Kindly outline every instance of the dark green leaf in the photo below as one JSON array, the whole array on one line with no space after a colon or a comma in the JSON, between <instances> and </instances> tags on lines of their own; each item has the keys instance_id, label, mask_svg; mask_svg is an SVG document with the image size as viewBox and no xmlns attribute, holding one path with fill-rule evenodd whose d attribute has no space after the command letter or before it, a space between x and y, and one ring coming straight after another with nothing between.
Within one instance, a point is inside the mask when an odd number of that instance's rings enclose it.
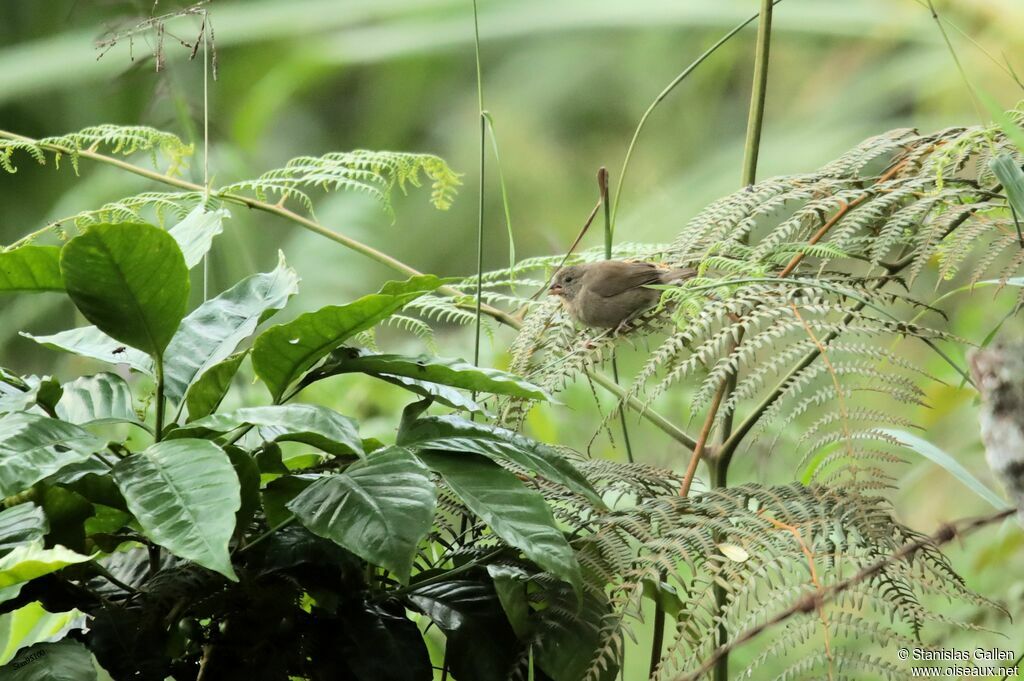
<instances>
[{"instance_id":1,"label":"dark green leaf","mask_svg":"<svg viewBox=\"0 0 1024 681\"><path fill-rule=\"evenodd\" d=\"M198 563L236 581L228 553L228 543L235 528L235 514L241 504L238 479L226 454L220 447L206 440L184 439L156 443L142 452L123 459L114 468L114 478L131 511L149 538L175 555Z\"/></svg>"},{"instance_id":2,"label":"dark green leaf","mask_svg":"<svg viewBox=\"0 0 1024 681\"><path fill-rule=\"evenodd\" d=\"M526 589L526 585L529 575L523 569L513 566L492 564L487 566L488 573L492 578L495 589L507 618L517 637L521 640L526 640L530 632L530 608Z\"/></svg>"},{"instance_id":3,"label":"dark green leaf","mask_svg":"<svg viewBox=\"0 0 1024 681\"><path fill-rule=\"evenodd\" d=\"M316 534L330 539L371 563L385 567L402 583L408 582L417 545L424 538L431 527L436 500L436 489L426 469L408 450L394 447L374 454L365 461L351 466L346 472L320 478L287 505L307 528Z\"/></svg>"},{"instance_id":4,"label":"dark green leaf","mask_svg":"<svg viewBox=\"0 0 1024 681\"><path fill-rule=\"evenodd\" d=\"M189 421L204 417L216 411L227 392L243 360L248 354L248 349L230 356L206 370L187 390L185 397Z\"/></svg>"},{"instance_id":5,"label":"dark green leaf","mask_svg":"<svg viewBox=\"0 0 1024 681\"><path fill-rule=\"evenodd\" d=\"M321 477L310 474L297 474L289 475L273 480L266 485L262 492L263 505L268 523L272 526L277 526L295 515L286 507L296 497Z\"/></svg>"},{"instance_id":6,"label":"dark green leaf","mask_svg":"<svg viewBox=\"0 0 1024 681\"><path fill-rule=\"evenodd\" d=\"M343 614L340 642L341 652L349 669L359 681L431 681L433 673L427 649L422 635L414 622L403 616L390 613L380 606L369 604L351 605Z\"/></svg>"},{"instance_id":7,"label":"dark green leaf","mask_svg":"<svg viewBox=\"0 0 1024 681\"><path fill-rule=\"evenodd\" d=\"M249 525L260 506L260 472L255 460L247 451L235 446L227 446L225 450L239 480L240 488L240 500L241 504L236 514L236 530L243 530Z\"/></svg>"},{"instance_id":8,"label":"dark green leaf","mask_svg":"<svg viewBox=\"0 0 1024 681\"><path fill-rule=\"evenodd\" d=\"M291 322L270 328L256 339L252 356L255 372L266 384L275 401L279 400L287 388L325 356L355 334L373 327L412 300L441 286L445 282L433 275L415 276L404 282L388 282L379 293L366 296L346 305L326 307L300 316Z\"/></svg>"},{"instance_id":9,"label":"dark green leaf","mask_svg":"<svg viewBox=\"0 0 1024 681\"><path fill-rule=\"evenodd\" d=\"M26 292L65 291L59 265L60 248L55 246L26 245L10 251L0 251L0 292Z\"/></svg>"},{"instance_id":10,"label":"dark green leaf","mask_svg":"<svg viewBox=\"0 0 1024 681\"><path fill-rule=\"evenodd\" d=\"M124 345L105 334L93 325L68 330L47 336L36 336L22 331L21 335L47 347L113 364L125 364L138 371L149 375L153 375L153 362L146 353Z\"/></svg>"},{"instance_id":11,"label":"dark green leaf","mask_svg":"<svg viewBox=\"0 0 1024 681\"><path fill-rule=\"evenodd\" d=\"M4 555L17 546L41 540L48 530L47 520L42 508L32 503L22 503L0 512L0 555Z\"/></svg>"},{"instance_id":12,"label":"dark green leaf","mask_svg":"<svg viewBox=\"0 0 1024 681\"><path fill-rule=\"evenodd\" d=\"M42 496L41 503L50 527L46 540L47 546L60 545L81 553L86 553L85 538L85 521L95 513L92 503L83 496L71 490L58 486L48 486Z\"/></svg>"},{"instance_id":13,"label":"dark green leaf","mask_svg":"<svg viewBox=\"0 0 1024 681\"><path fill-rule=\"evenodd\" d=\"M10 663L0 670L0 681L96 681L97 673L89 650L79 642L70 638L55 642L37 643L21 650Z\"/></svg>"},{"instance_id":14,"label":"dark green leaf","mask_svg":"<svg viewBox=\"0 0 1024 681\"><path fill-rule=\"evenodd\" d=\"M404 420L398 436L398 444L416 449L469 452L483 455L496 461L508 461L531 471L552 482L563 485L572 491L585 497L600 508L605 507L599 496L587 480L565 457L552 447L520 435L512 431L481 423L476 423L454 415L423 417L412 421Z\"/></svg>"},{"instance_id":15,"label":"dark green leaf","mask_svg":"<svg viewBox=\"0 0 1024 681\"><path fill-rule=\"evenodd\" d=\"M173 438L204 437L228 432L244 426L254 426L259 428L262 437L267 441L292 441L305 443L332 454L363 456L362 442L355 421L324 407L304 404L242 408L230 413L214 414L192 422L173 431L168 436Z\"/></svg>"},{"instance_id":16,"label":"dark green leaf","mask_svg":"<svg viewBox=\"0 0 1024 681\"><path fill-rule=\"evenodd\" d=\"M360 372L376 376L383 375L403 377L474 391L506 395L537 400L547 400L551 397L541 388L512 374L493 369L476 367L460 359L435 357L430 355L410 356L390 354L376 354L343 349L332 354L330 359L322 368L323 372L342 373Z\"/></svg>"},{"instance_id":17,"label":"dark green leaf","mask_svg":"<svg viewBox=\"0 0 1024 681\"><path fill-rule=\"evenodd\" d=\"M516 476L486 458L472 454L453 454L420 450L417 455L427 466L441 475L454 493L503 540L520 550L540 567L572 585L577 591L581 586L581 571L574 552L557 526L551 510L539 492L525 487Z\"/></svg>"},{"instance_id":18,"label":"dark green leaf","mask_svg":"<svg viewBox=\"0 0 1024 681\"><path fill-rule=\"evenodd\" d=\"M97 224L65 245L61 254L61 269L68 294L85 317L107 335L154 357L161 357L185 313L189 290L188 270L181 252L173 238L161 228L141 223Z\"/></svg>"},{"instance_id":19,"label":"dark green leaf","mask_svg":"<svg viewBox=\"0 0 1024 681\"><path fill-rule=\"evenodd\" d=\"M10 496L18 493L66 466L84 461L93 453L104 449L105 443L80 427L59 420L23 412L10 414L0 419L0 496Z\"/></svg>"},{"instance_id":20,"label":"dark green leaf","mask_svg":"<svg viewBox=\"0 0 1024 681\"><path fill-rule=\"evenodd\" d=\"M94 375L82 377L63 385L63 395L56 407L57 415L63 420L80 425L95 422L139 422L134 410L132 393L126 381L117 374L109 373L100 373Z\"/></svg>"},{"instance_id":21,"label":"dark green leaf","mask_svg":"<svg viewBox=\"0 0 1024 681\"><path fill-rule=\"evenodd\" d=\"M196 378L230 356L240 342L252 334L260 322L285 306L290 297L298 291L298 277L294 270L286 265L283 256L279 254L279 263L273 271L247 277L225 292L203 303L182 320L180 327L167 348L165 364L166 396L175 402L179 401Z\"/></svg>"},{"instance_id":22,"label":"dark green leaf","mask_svg":"<svg viewBox=\"0 0 1024 681\"><path fill-rule=\"evenodd\" d=\"M424 586L413 591L406 597L419 610L430 618L446 635L447 659L455 679L471 679L475 681L506 681L517 656L519 645L504 613L498 597L490 583L461 579L454 579Z\"/></svg>"},{"instance_id":23,"label":"dark green leaf","mask_svg":"<svg viewBox=\"0 0 1024 681\"><path fill-rule=\"evenodd\" d=\"M208 212L202 204L195 207L182 221L167 231L176 242L182 252L186 266L190 269L200 262L211 246L214 238L222 232L224 219L230 217L229 211L223 208Z\"/></svg>"},{"instance_id":24,"label":"dark green leaf","mask_svg":"<svg viewBox=\"0 0 1024 681\"><path fill-rule=\"evenodd\" d=\"M383 374L373 374L376 378L403 388L415 394L429 398L441 404L457 409L463 409L473 413L486 414L485 410L468 396L456 389L447 386L402 376L395 376ZM358 355L364 351L354 348L345 347L334 350L324 364L308 374L302 380L300 385L304 387L318 381L338 374L337 369L344 364L336 359L340 356L348 357Z\"/></svg>"}]
</instances>

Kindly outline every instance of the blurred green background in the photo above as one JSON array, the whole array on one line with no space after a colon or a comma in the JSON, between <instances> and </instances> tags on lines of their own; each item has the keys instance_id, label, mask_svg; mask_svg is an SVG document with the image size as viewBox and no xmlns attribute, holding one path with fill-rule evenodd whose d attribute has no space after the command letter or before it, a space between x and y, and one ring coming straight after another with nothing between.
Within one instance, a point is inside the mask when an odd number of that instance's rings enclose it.
<instances>
[{"instance_id":1,"label":"blurred green background","mask_svg":"<svg viewBox=\"0 0 1024 681\"><path fill-rule=\"evenodd\" d=\"M470 0L219 0L211 5L219 78L210 84L210 171L215 185L257 175L298 155L363 148L437 153L464 175L464 188L451 211L436 212L421 189L397 198L394 220L364 197L346 194L317 195L316 216L328 227L360 239L426 272L468 275L475 266L478 127ZM656 93L719 36L758 9L756 0L558 0L482 0L480 7L485 106L494 117L519 257L564 252L596 200L595 171L602 164L617 172L634 127ZM776 9L760 177L813 170L868 136L896 127L931 129L982 122L928 10L912 0L784 0ZM198 146L188 177L202 183L202 65L178 39L193 42L200 26L195 16L170 22L164 37L166 69L155 72L152 37L123 42L100 57L93 43L107 31L129 27L155 10L152 0L4 0L0 5L0 128L33 137L64 133L102 122L148 125L175 132ZM751 77L754 33L752 25L705 63L656 110L641 138L624 191L616 240L668 242L696 210L738 186ZM395 274L338 245L264 214L232 208L233 216L212 252L209 289L219 291L250 272L272 268L279 248L302 276L302 288L287 314L353 299ZM115 169L83 162L81 176L22 158L17 175L0 175L0 237L5 244L50 222L154 186ZM1018 625L985 610L952 612L996 633L932 629L931 636L965 648L982 645L1024 650L1024 535L1009 523L949 549L969 585L1011 610ZM1010 108L1024 94L995 62L1004 60L1024 74L1024 4L1017 0L936 2L938 10L984 48L988 55L951 27L949 35L971 80ZM58 355L17 336L20 329L43 334L78 324L70 305L47 297L0 299L0 365L69 379L90 367L81 360ZM977 431L974 395L938 362L929 368L949 383L928 386L930 409L914 414L925 438L954 455L983 481L998 487L986 468ZM945 471L910 453L891 498L904 522L929 533L941 522L987 509ZM566 392L563 405L535 410L528 425L534 435L621 460L624 454L596 430L601 416L585 383ZM364 436L390 437L404 395L390 388L345 377L310 395L364 421ZM1011 308L1015 296L986 289L947 301L954 333L979 342ZM800 474L786 448L799 434L788 434L772 454L759 442L734 465L729 481L787 482ZM506 266L509 248L492 156L487 182L485 268ZM659 432L633 418L631 432L639 460L680 469L684 452ZM442 354L470 356L472 333L452 327L439 336ZM498 330L484 349L489 362L500 365L511 334ZM686 394L669 395L657 408L687 421ZM392 332L381 339L384 346L415 351L421 342ZM258 402L267 398L242 385L240 399ZM647 655L627 653L631 676ZM160 0L156 14L188 5ZM622 359L627 374L644 348ZM584 246L601 243L596 228Z\"/></svg>"}]
</instances>

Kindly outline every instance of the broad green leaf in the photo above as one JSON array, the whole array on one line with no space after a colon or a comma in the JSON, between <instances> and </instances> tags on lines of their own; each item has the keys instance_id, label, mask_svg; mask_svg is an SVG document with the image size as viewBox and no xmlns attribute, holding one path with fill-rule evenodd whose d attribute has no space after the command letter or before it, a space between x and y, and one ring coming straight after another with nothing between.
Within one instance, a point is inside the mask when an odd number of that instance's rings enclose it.
<instances>
[{"instance_id":1,"label":"broad green leaf","mask_svg":"<svg viewBox=\"0 0 1024 681\"><path fill-rule=\"evenodd\" d=\"M5 554L17 546L41 540L48 530L48 523L42 508L32 503L22 503L0 512L0 554Z\"/></svg>"},{"instance_id":2,"label":"broad green leaf","mask_svg":"<svg viewBox=\"0 0 1024 681\"><path fill-rule=\"evenodd\" d=\"M280 252L278 266L272 271L247 277L228 290L202 304L182 320L180 327L167 348L165 360L165 391L168 398L176 402L181 400L189 386L202 374L230 356L241 341L252 334L260 322L285 306L290 297L298 291L298 275L286 264Z\"/></svg>"},{"instance_id":3,"label":"broad green leaf","mask_svg":"<svg viewBox=\"0 0 1024 681\"><path fill-rule=\"evenodd\" d=\"M57 571L69 565L90 561L92 557L80 554L61 546L45 549L41 540L28 544L24 544L16 547L0 559L0 588L6 588Z\"/></svg>"},{"instance_id":4,"label":"broad green leaf","mask_svg":"<svg viewBox=\"0 0 1024 681\"><path fill-rule=\"evenodd\" d=\"M1001 510L1009 507L1008 503L995 492L975 477L953 457L933 444L911 433L896 429L880 429L881 433L899 440L902 444L943 468L979 497L984 500L996 509Z\"/></svg>"},{"instance_id":5,"label":"broad green leaf","mask_svg":"<svg viewBox=\"0 0 1024 681\"><path fill-rule=\"evenodd\" d=\"M92 453L102 451L105 447L105 442L78 426L48 417L22 412L10 414L0 419L0 497L10 496L18 493L66 466L85 461Z\"/></svg>"},{"instance_id":6,"label":"broad green leaf","mask_svg":"<svg viewBox=\"0 0 1024 681\"><path fill-rule=\"evenodd\" d=\"M182 221L167 231L173 237L182 252L186 266L190 269L200 262L211 246L214 238L222 232L224 220L230 217L230 212L224 208L208 211L200 204L195 207Z\"/></svg>"},{"instance_id":7,"label":"broad green leaf","mask_svg":"<svg viewBox=\"0 0 1024 681\"><path fill-rule=\"evenodd\" d=\"M243 408L230 413L213 414L189 423L171 432L168 437L175 438L204 437L228 432L244 426L258 427L264 440L273 442L290 441L301 442L335 455L353 454L363 457L364 453L356 422L352 419L324 407L306 404L293 404Z\"/></svg>"},{"instance_id":8,"label":"broad green leaf","mask_svg":"<svg viewBox=\"0 0 1024 681\"><path fill-rule=\"evenodd\" d=\"M88 376L84 376L63 385L63 395L56 407L56 413L63 420L79 425L96 422L139 422L138 418L134 410L132 393L126 381L118 375L106 372Z\"/></svg>"},{"instance_id":9,"label":"broad green leaf","mask_svg":"<svg viewBox=\"0 0 1024 681\"><path fill-rule=\"evenodd\" d=\"M421 275L402 282L389 282L377 293L366 296L346 305L324 307L317 311L301 315L291 322L272 327L257 337L253 349L252 359L255 372L266 384L275 401L280 400L287 388L324 357L355 334L373 327L414 299L438 288L445 282L434 275Z\"/></svg>"},{"instance_id":10,"label":"broad green leaf","mask_svg":"<svg viewBox=\"0 0 1024 681\"><path fill-rule=\"evenodd\" d=\"M236 514L236 529L248 527L260 505L260 472L256 462L252 455L244 449L234 446L227 446L225 450L239 480L240 492L240 506Z\"/></svg>"},{"instance_id":11,"label":"broad green leaf","mask_svg":"<svg viewBox=\"0 0 1024 681\"><path fill-rule=\"evenodd\" d=\"M83 496L72 490L59 486L47 486L39 501L45 513L50 528L46 538L48 544L63 546L75 551L83 552L87 551L85 544L85 521L96 513L93 504Z\"/></svg>"},{"instance_id":12,"label":"broad green leaf","mask_svg":"<svg viewBox=\"0 0 1024 681\"><path fill-rule=\"evenodd\" d=\"M11 668L8 664L20 650L31 645L55 640L63 636L81 620L82 613L76 610L61 612L48 612L39 602L35 601L15 609L0 618L0 670L7 671ZM3 590L4 594L17 594L25 584L21 583Z\"/></svg>"},{"instance_id":13,"label":"broad green leaf","mask_svg":"<svg viewBox=\"0 0 1024 681\"><path fill-rule=\"evenodd\" d=\"M184 439L156 443L140 453L127 457L116 464L113 472L115 481L146 536L175 555L195 562L237 581L228 552L228 543L235 528L235 514L241 504L238 478L224 450L207 440Z\"/></svg>"},{"instance_id":14,"label":"broad green leaf","mask_svg":"<svg viewBox=\"0 0 1024 681\"><path fill-rule=\"evenodd\" d=\"M406 598L446 634L446 659L455 678L477 681L504 681L508 679L519 649L519 644L503 610L501 603L491 583L462 579L452 579L414 589Z\"/></svg>"},{"instance_id":15,"label":"broad green leaf","mask_svg":"<svg viewBox=\"0 0 1024 681\"><path fill-rule=\"evenodd\" d=\"M551 397L541 388L517 376L499 370L476 367L460 359L434 357L429 355L411 356L391 354L375 354L343 349L332 354L330 361L322 368L326 371L332 368L334 373L347 373L358 372L376 375L399 376L474 391L506 395L537 400L547 400Z\"/></svg>"},{"instance_id":16,"label":"broad green leaf","mask_svg":"<svg viewBox=\"0 0 1024 681\"><path fill-rule=\"evenodd\" d=\"M333 541L369 562L389 569L401 583L408 583L417 545L427 534L432 524L436 500L436 489L427 469L407 450L395 447L371 455L368 460L353 465L343 473L320 478L286 505L311 532Z\"/></svg>"},{"instance_id":17,"label":"broad green leaf","mask_svg":"<svg viewBox=\"0 0 1024 681\"><path fill-rule=\"evenodd\" d=\"M288 508L288 504L322 476L311 474L294 474L277 478L267 483L262 492L262 501L265 514L270 527L277 526L295 516Z\"/></svg>"},{"instance_id":18,"label":"broad green leaf","mask_svg":"<svg viewBox=\"0 0 1024 681\"><path fill-rule=\"evenodd\" d=\"M59 265L60 248L55 246L26 245L10 251L0 251L0 292L61 292L65 291Z\"/></svg>"},{"instance_id":19,"label":"broad green leaf","mask_svg":"<svg viewBox=\"0 0 1024 681\"><path fill-rule=\"evenodd\" d=\"M455 409L463 409L472 413L487 414L483 407L459 390L447 386L402 376L382 374L371 374L376 378L400 387L413 393L432 400ZM354 348L342 347L332 352L330 357L321 366L307 374L300 382L300 386L304 387L318 381L342 373L336 370L342 365L335 359L340 355L353 356L365 351Z\"/></svg>"},{"instance_id":20,"label":"broad green leaf","mask_svg":"<svg viewBox=\"0 0 1024 681\"><path fill-rule=\"evenodd\" d=\"M530 609L526 588L529 577L528 573L520 567L497 564L488 564L487 570L492 579L495 591L498 596L505 614L517 637L525 641L530 632Z\"/></svg>"},{"instance_id":21,"label":"broad green leaf","mask_svg":"<svg viewBox=\"0 0 1024 681\"><path fill-rule=\"evenodd\" d=\"M134 348L129 347L105 334L93 325L68 330L45 336L36 336L22 331L21 335L47 347L112 364L126 364L136 370L149 375L153 375L153 362L147 354Z\"/></svg>"},{"instance_id":22,"label":"broad green leaf","mask_svg":"<svg viewBox=\"0 0 1024 681\"><path fill-rule=\"evenodd\" d=\"M455 454L420 450L417 455L429 468L440 474L453 492L504 541L517 548L540 567L572 585L578 592L582 583L580 567L573 551L557 526L551 510L539 492L525 487L516 476L484 457L473 454Z\"/></svg>"},{"instance_id":23,"label":"broad green leaf","mask_svg":"<svg viewBox=\"0 0 1024 681\"><path fill-rule=\"evenodd\" d=\"M248 354L249 350L245 350L229 357L207 369L189 387L186 393L185 398L189 421L204 417L216 411L227 392L242 362Z\"/></svg>"},{"instance_id":24,"label":"broad green leaf","mask_svg":"<svg viewBox=\"0 0 1024 681\"><path fill-rule=\"evenodd\" d=\"M585 497L600 508L605 507L599 496L584 476L558 451L543 443L535 441L508 430L481 423L476 423L454 415L423 417L410 422L404 422L398 436L398 444L417 449L468 452L480 454L497 461L509 461L529 470L550 481L563 485L574 492Z\"/></svg>"},{"instance_id":25,"label":"broad green leaf","mask_svg":"<svg viewBox=\"0 0 1024 681\"><path fill-rule=\"evenodd\" d=\"M59 641L37 643L21 650L11 663L0 670L0 681L97 681L98 676L90 651L81 643L73 639L64 639Z\"/></svg>"},{"instance_id":26,"label":"broad green leaf","mask_svg":"<svg viewBox=\"0 0 1024 681\"><path fill-rule=\"evenodd\" d=\"M1009 202L1016 214L1018 220L1024 220L1024 172L1012 155L1002 154L990 160L990 166L993 172L1003 186Z\"/></svg>"},{"instance_id":27,"label":"broad green leaf","mask_svg":"<svg viewBox=\"0 0 1024 681\"><path fill-rule=\"evenodd\" d=\"M61 269L68 294L85 317L107 335L154 357L161 357L185 313L189 291L188 270L180 250L172 237L160 228L142 223L96 224L64 245L61 255Z\"/></svg>"},{"instance_id":28,"label":"broad green leaf","mask_svg":"<svg viewBox=\"0 0 1024 681\"><path fill-rule=\"evenodd\" d=\"M434 677L424 637L414 622L402 615L395 614L380 605L356 601L339 613L342 626L337 629L340 652L354 679L369 681L428 681Z\"/></svg>"},{"instance_id":29,"label":"broad green leaf","mask_svg":"<svg viewBox=\"0 0 1024 681\"><path fill-rule=\"evenodd\" d=\"M24 380L27 390L0 388L0 413L4 413L20 411L39 411L36 406L51 414L62 393L62 388L56 380L48 376L44 377L28 376Z\"/></svg>"}]
</instances>

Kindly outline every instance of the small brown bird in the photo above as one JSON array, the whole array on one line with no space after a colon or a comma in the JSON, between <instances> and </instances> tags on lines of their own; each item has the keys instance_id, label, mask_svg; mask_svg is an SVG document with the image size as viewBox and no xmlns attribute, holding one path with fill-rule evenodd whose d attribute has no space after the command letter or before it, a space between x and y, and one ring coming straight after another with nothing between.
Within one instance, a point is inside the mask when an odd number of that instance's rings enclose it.
<instances>
[{"instance_id":1,"label":"small brown bird","mask_svg":"<svg viewBox=\"0 0 1024 681\"><path fill-rule=\"evenodd\" d=\"M662 292L646 287L653 284L672 284L696 276L696 270L689 268L666 270L649 263L609 260L564 267L556 273L548 290L549 295L559 296L572 317L586 326L615 329L619 332L634 318L657 303Z\"/></svg>"},{"instance_id":2,"label":"small brown bird","mask_svg":"<svg viewBox=\"0 0 1024 681\"><path fill-rule=\"evenodd\" d=\"M1006 345L994 344L989 347L972 352L969 356L971 372L982 399L982 407L980 417L982 438L986 448L986 459L992 471L1003 483L1013 504L1018 506L1020 519L1024 524L1024 342Z\"/></svg>"}]
</instances>

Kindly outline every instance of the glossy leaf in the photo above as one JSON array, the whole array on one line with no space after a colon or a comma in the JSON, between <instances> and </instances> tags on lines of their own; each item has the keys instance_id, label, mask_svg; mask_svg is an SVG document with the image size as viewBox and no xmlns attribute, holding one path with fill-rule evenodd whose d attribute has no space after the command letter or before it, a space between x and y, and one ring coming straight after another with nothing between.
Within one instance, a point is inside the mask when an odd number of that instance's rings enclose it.
<instances>
[{"instance_id":1,"label":"glossy leaf","mask_svg":"<svg viewBox=\"0 0 1024 681\"><path fill-rule=\"evenodd\" d=\"M587 479L559 452L546 444L524 437L512 431L481 423L476 423L454 415L442 416L422 417L412 421L404 421L398 437L398 444L417 449L468 452L484 455L495 461L509 461L534 472L545 479L563 485L574 492L583 496L602 509L604 504Z\"/></svg>"},{"instance_id":2,"label":"glossy leaf","mask_svg":"<svg viewBox=\"0 0 1024 681\"><path fill-rule=\"evenodd\" d=\"M513 474L484 457L476 455L421 451L416 454L427 466L442 476L452 491L497 535L509 544L519 549L540 567L572 585L577 591L581 586L581 571L574 552L557 526L551 510L539 492L528 488Z\"/></svg>"},{"instance_id":3,"label":"glossy leaf","mask_svg":"<svg viewBox=\"0 0 1024 681\"><path fill-rule=\"evenodd\" d=\"M510 624L520 640L526 640L531 630L529 617L531 611L527 594L526 587L529 576L523 569L514 566L491 564L487 566L488 573L492 579L495 591Z\"/></svg>"},{"instance_id":4,"label":"glossy leaf","mask_svg":"<svg viewBox=\"0 0 1024 681\"><path fill-rule=\"evenodd\" d=\"M27 544L41 540L49 529L46 517L42 508L32 503L22 503L7 509L0 511L0 555L5 554L20 545Z\"/></svg>"},{"instance_id":5,"label":"glossy leaf","mask_svg":"<svg viewBox=\"0 0 1024 681\"><path fill-rule=\"evenodd\" d=\"M203 303L182 320L180 327L167 348L165 366L166 396L177 403L184 395L187 389L198 377L230 356L241 342L255 331L258 324L285 306L290 297L298 291L298 277L294 270L286 265L283 254L279 254L279 263L273 271L247 277L223 293Z\"/></svg>"},{"instance_id":6,"label":"glossy leaf","mask_svg":"<svg viewBox=\"0 0 1024 681\"><path fill-rule=\"evenodd\" d=\"M510 672L517 656L519 645L514 632L509 624L493 586L488 582L481 582L464 579L452 579L424 586L413 591L407 597L409 601L439 627L446 635L446 657L455 678L479 681L504 681L510 677Z\"/></svg>"},{"instance_id":7,"label":"glossy leaf","mask_svg":"<svg viewBox=\"0 0 1024 681\"><path fill-rule=\"evenodd\" d=\"M0 559L0 588L6 588L59 570L69 565L86 562L93 559L89 556L80 554L61 546L45 549L41 540L28 544L24 544L16 547Z\"/></svg>"},{"instance_id":8,"label":"glossy leaf","mask_svg":"<svg viewBox=\"0 0 1024 681\"><path fill-rule=\"evenodd\" d=\"M388 612L383 606L365 603L352 605L345 610L342 620L339 652L344 659L346 665L358 681L429 681L434 678L429 656L423 637L415 623L403 615Z\"/></svg>"},{"instance_id":9,"label":"glossy leaf","mask_svg":"<svg viewBox=\"0 0 1024 681\"><path fill-rule=\"evenodd\" d=\"M414 299L438 288L445 282L433 275L421 275L402 282L389 282L377 293L366 296L346 305L324 307L317 311L301 315L291 322L270 328L256 339L253 349L253 366L257 375L264 381L275 401L279 400L287 388L329 353L357 333L371 328Z\"/></svg>"},{"instance_id":10,"label":"glossy leaf","mask_svg":"<svg viewBox=\"0 0 1024 681\"><path fill-rule=\"evenodd\" d=\"M173 431L169 436L173 438L204 437L225 433L244 426L259 427L261 436L267 441L292 441L305 443L332 454L364 456L356 421L319 405L294 404L244 408L229 413L215 414L191 422Z\"/></svg>"},{"instance_id":11,"label":"glossy leaf","mask_svg":"<svg viewBox=\"0 0 1024 681\"><path fill-rule=\"evenodd\" d=\"M126 381L117 374L109 373L100 373L82 377L63 385L63 394L56 407L56 413L63 420L76 424L84 424L96 422L139 422L134 409L132 393Z\"/></svg>"},{"instance_id":12,"label":"glossy leaf","mask_svg":"<svg viewBox=\"0 0 1024 681\"><path fill-rule=\"evenodd\" d=\"M436 489L426 468L407 450L394 447L374 454L368 460L353 465L344 473L322 477L311 485L289 503L288 507L311 532L334 541L369 562L392 571L401 583L408 582L417 545L426 535L432 524L436 500Z\"/></svg>"},{"instance_id":13,"label":"glossy leaf","mask_svg":"<svg viewBox=\"0 0 1024 681\"><path fill-rule=\"evenodd\" d=\"M105 449L105 442L76 425L47 417L23 412L10 414L0 419L0 496L10 496L26 489L35 483L69 465L85 461L93 453Z\"/></svg>"},{"instance_id":14,"label":"glossy leaf","mask_svg":"<svg viewBox=\"0 0 1024 681\"><path fill-rule=\"evenodd\" d=\"M474 366L460 359L435 357L429 355L411 356L391 354L376 354L343 349L332 354L330 361L324 367L325 371L331 370L335 373L349 373L356 372L378 375L400 376L472 391L506 395L536 400L547 400L551 397L541 388L515 375L502 371Z\"/></svg>"},{"instance_id":15,"label":"glossy leaf","mask_svg":"<svg viewBox=\"0 0 1024 681\"><path fill-rule=\"evenodd\" d=\"M68 294L85 317L107 335L154 357L162 356L185 313L189 291L188 271L179 247L168 233L155 226L140 223L96 224L64 245L61 255L61 269Z\"/></svg>"},{"instance_id":16,"label":"glossy leaf","mask_svg":"<svg viewBox=\"0 0 1024 681\"><path fill-rule=\"evenodd\" d=\"M44 377L29 376L24 379L26 390L14 389L7 390L0 386L0 413L6 413L20 411L29 411L38 412L38 407L51 414L62 393L62 388L56 380L48 376Z\"/></svg>"},{"instance_id":17,"label":"glossy leaf","mask_svg":"<svg viewBox=\"0 0 1024 681\"><path fill-rule=\"evenodd\" d=\"M248 354L248 349L235 354L210 367L190 385L185 395L185 399L189 421L204 417L216 411L226 394L242 362Z\"/></svg>"},{"instance_id":18,"label":"glossy leaf","mask_svg":"<svg viewBox=\"0 0 1024 681\"><path fill-rule=\"evenodd\" d=\"M211 247L213 239L222 232L224 220L230 217L230 213L227 209L221 208L209 212L201 203L195 207L182 221L167 231L176 242L182 252L186 266L190 269L199 263Z\"/></svg>"},{"instance_id":19,"label":"glossy leaf","mask_svg":"<svg viewBox=\"0 0 1024 681\"><path fill-rule=\"evenodd\" d=\"M43 292L64 291L63 279L59 268L60 248L55 246L42 246L29 244L10 251L0 251L0 292Z\"/></svg>"},{"instance_id":20,"label":"glossy leaf","mask_svg":"<svg viewBox=\"0 0 1024 681\"><path fill-rule=\"evenodd\" d=\"M160 442L139 453L119 461L113 470L114 478L131 511L149 538L179 557L193 561L236 581L228 553L228 542L235 528L235 514L241 504L238 478L225 452L215 444L205 440L184 439Z\"/></svg>"},{"instance_id":21,"label":"glossy leaf","mask_svg":"<svg viewBox=\"0 0 1024 681\"><path fill-rule=\"evenodd\" d=\"M21 650L11 663L0 670L0 681L96 681L98 676L90 651L81 643L73 639L64 639L59 641L37 643Z\"/></svg>"},{"instance_id":22,"label":"glossy leaf","mask_svg":"<svg viewBox=\"0 0 1024 681\"><path fill-rule=\"evenodd\" d=\"M463 409L472 413L487 414L483 408L460 390L439 384L407 377L387 374L370 374L377 378L419 395L455 409ZM332 352L330 356L321 366L307 374L299 384L303 387L313 383L345 372L341 370L344 365L344 357L356 356L366 351L348 347L342 347Z\"/></svg>"},{"instance_id":23,"label":"glossy leaf","mask_svg":"<svg viewBox=\"0 0 1024 681\"><path fill-rule=\"evenodd\" d=\"M129 347L107 335L94 326L88 326L68 330L45 336L37 336L22 331L20 335L47 347L112 364L126 364L136 370L149 375L153 375L153 362L147 354L134 348Z\"/></svg>"}]
</instances>

